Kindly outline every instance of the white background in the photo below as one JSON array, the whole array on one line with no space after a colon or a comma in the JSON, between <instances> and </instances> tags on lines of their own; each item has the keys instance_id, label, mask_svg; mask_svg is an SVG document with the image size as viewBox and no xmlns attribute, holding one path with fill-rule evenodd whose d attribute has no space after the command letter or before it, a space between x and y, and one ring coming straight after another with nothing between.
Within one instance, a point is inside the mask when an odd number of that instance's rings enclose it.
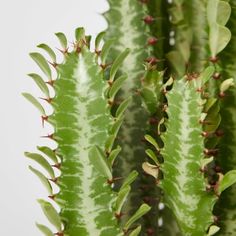
<instances>
[{"instance_id":1,"label":"white background","mask_svg":"<svg viewBox=\"0 0 236 236\"><path fill-rule=\"evenodd\" d=\"M54 35L55 32L61 31L65 33L71 43L73 40L74 29L79 26L84 26L88 34L95 35L106 28L106 22L100 14L106 10L108 6L105 0L22 0L1 0L0 3L0 113L0 167L0 235L9 236L43 236L35 226L35 221L48 224L35 199L47 197L47 192L36 177L29 171L27 166L32 163L24 157L23 151L35 151L36 146L45 143L40 137L50 131L50 127L42 128L41 123L40 116L37 110L21 96L22 91L30 92L38 97L42 96L34 83L26 74L39 71L27 53L37 50L36 45L43 42L47 43L54 48L59 47L59 43Z\"/></svg>"}]
</instances>

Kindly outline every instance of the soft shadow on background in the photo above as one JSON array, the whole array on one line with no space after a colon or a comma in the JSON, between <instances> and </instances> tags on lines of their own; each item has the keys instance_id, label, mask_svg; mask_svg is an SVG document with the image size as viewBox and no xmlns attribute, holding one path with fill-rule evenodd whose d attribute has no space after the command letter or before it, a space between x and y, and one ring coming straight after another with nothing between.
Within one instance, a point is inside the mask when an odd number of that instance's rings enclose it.
<instances>
[{"instance_id":1,"label":"soft shadow on background","mask_svg":"<svg viewBox=\"0 0 236 236\"><path fill-rule=\"evenodd\" d=\"M0 14L0 27L1 31L0 42L0 79L1 83L0 88L0 146L1 150L0 179L0 235L11 236L17 235L22 236L42 236L35 226L35 221L42 223L48 224L39 206L35 200L39 198L46 198L47 193L42 185L39 181L28 169L27 165L31 162L25 158L23 154L24 151L35 151L37 145L41 145L49 143L39 137L48 134L51 130L49 126L42 128L41 123L40 116L37 110L22 97L21 93L25 91L33 94L37 97L43 96L34 83L26 74L33 72L40 72L27 53L37 50L36 45L43 42L48 44L54 48L59 47L59 43L54 35L55 32L62 31L68 36L69 43L73 41L74 34L74 29L79 26L85 26L87 34L95 35L106 28L106 22L100 14L108 8L107 4L105 0L70 0L66 1L56 0L23 0L19 1L13 0L1 1Z\"/></svg>"}]
</instances>

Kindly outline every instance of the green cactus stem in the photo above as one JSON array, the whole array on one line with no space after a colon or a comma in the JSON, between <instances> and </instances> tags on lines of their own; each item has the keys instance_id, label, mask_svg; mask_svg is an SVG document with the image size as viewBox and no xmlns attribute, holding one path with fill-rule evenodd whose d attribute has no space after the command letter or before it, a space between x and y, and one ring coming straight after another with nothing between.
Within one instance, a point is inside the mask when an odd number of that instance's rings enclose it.
<instances>
[{"instance_id":1,"label":"green cactus stem","mask_svg":"<svg viewBox=\"0 0 236 236\"><path fill-rule=\"evenodd\" d=\"M121 101L128 96L132 97L130 104L124 118L124 122L118 135L118 143L122 148L120 157L114 167L116 173L125 177L132 169L137 169L140 174L140 176L134 184L129 198L125 205L127 213L124 219L134 212L137 203L140 203L144 201L157 204L152 193L156 191L155 185L152 179L148 176L143 176L141 164L145 159L145 144L143 138L145 133L146 125L148 121L148 115L144 108L141 106L142 102L139 93L141 82L144 72L144 61L150 60L154 63L151 52L153 45L158 43L155 35L151 36L149 30L149 25L158 20L148 14L145 1L121 0L123 1L109 0L110 9L104 15L108 22L108 29L105 37L106 41L113 40L114 47L111 51L111 60L116 57L126 47L130 48L130 53L127 57L126 62L120 67L120 71L127 73L129 78L124 84L118 97ZM158 226L157 222L153 220L154 211L158 211L157 206L148 214L143 227L143 231L154 232Z\"/></svg>"},{"instance_id":2,"label":"green cactus stem","mask_svg":"<svg viewBox=\"0 0 236 236\"><path fill-rule=\"evenodd\" d=\"M234 86L230 90L222 94L221 113L222 120L220 128L219 133L223 135L219 143L219 155L217 159L219 161L218 163L222 169L223 173L228 171L236 166L236 90ZM236 227L235 223L236 213L236 186L234 185L222 194L218 208L217 214L219 214L221 229L218 235L227 236L236 234ZM232 11L227 27L231 29L232 36L231 40L223 52L219 57L221 62L222 72L222 77L227 78L232 78L236 79L236 65L234 56L236 52L236 5L235 1L229 1Z\"/></svg>"},{"instance_id":3,"label":"green cactus stem","mask_svg":"<svg viewBox=\"0 0 236 236\"><path fill-rule=\"evenodd\" d=\"M212 150L206 149L204 144L205 136L202 123L207 115L206 111L203 109L205 101L202 97L202 89L205 83L210 79L211 75L203 72L200 76L193 79L186 76L179 80L174 82L173 88L166 94L168 105L166 109L168 118L165 124L167 130L161 136L164 143L164 148L159 148L155 140L151 137L148 138L153 145L160 153L165 162L158 161L158 155L156 155L156 162L150 163L146 162L142 164L145 171L156 179L157 185L163 189L165 194L165 203L173 212L184 236L194 236L213 235L220 228L214 224L213 208L219 196L224 190L235 182L234 176L236 171L230 171L223 176L221 173L216 183L213 185L208 184L206 169L207 165L213 161L212 154Z\"/></svg>"},{"instance_id":4,"label":"green cactus stem","mask_svg":"<svg viewBox=\"0 0 236 236\"><path fill-rule=\"evenodd\" d=\"M26 93L22 94L39 109L42 114L42 120L54 126L54 133L45 137L55 140L58 146L55 151L47 147L38 147L42 154L32 153L26 153L27 157L34 160L46 170L47 176L30 166L30 168L47 188L51 199L61 207L58 214L52 204L44 200L38 200L48 220L56 227L56 235L65 236L95 236L128 235L138 235L140 227L135 227L134 222L151 209L147 204L143 204L122 226L118 223L123 214L122 207L130 191L130 184L136 179L137 171L129 172L118 193L113 191L113 184L117 177L112 175L112 167L120 148L113 145L116 136L123 119L125 109L129 100L119 106L115 115L111 114L112 101L119 88L118 83L113 83L113 79L120 65L128 53L127 49L113 62L109 75L109 83L105 78L104 67L99 65L98 61L105 60L106 53L101 52L101 58L98 60L98 55L89 50L89 37L85 36L84 28L78 28L75 32L75 40L73 50L68 49L66 36L61 33L56 34L61 43L64 56L64 61L60 64L56 62L55 54L48 46L40 45L50 56L57 73L57 78L53 79L51 69L45 58L37 52L29 54L48 78L48 82L45 83L40 76L34 74L30 75L37 83L46 96L45 100L49 102L54 110L52 115L47 116L42 106L32 95ZM46 235L52 235L52 231L45 226L37 224L38 228ZM53 87L55 94L53 98L49 96L47 83ZM59 192L55 193L51 181L59 187ZM60 176L55 175L54 168L60 168ZM46 159L45 155L51 158L51 163ZM98 48L100 39L97 38L96 43ZM108 48L105 44L103 48Z\"/></svg>"}]
</instances>

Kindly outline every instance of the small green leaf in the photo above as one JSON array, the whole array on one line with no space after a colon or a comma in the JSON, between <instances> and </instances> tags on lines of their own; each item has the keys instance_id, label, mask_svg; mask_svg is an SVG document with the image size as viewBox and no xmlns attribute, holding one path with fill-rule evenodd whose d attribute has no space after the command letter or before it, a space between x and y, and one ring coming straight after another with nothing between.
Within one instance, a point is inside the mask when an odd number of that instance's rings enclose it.
<instances>
[{"instance_id":1,"label":"small green leaf","mask_svg":"<svg viewBox=\"0 0 236 236\"><path fill-rule=\"evenodd\" d=\"M138 236L141 231L141 226L139 226L133 230L129 235L130 236Z\"/></svg>"},{"instance_id":2,"label":"small green leaf","mask_svg":"<svg viewBox=\"0 0 236 236\"><path fill-rule=\"evenodd\" d=\"M56 164L58 163L58 160L56 155L54 151L50 148L46 146L38 146L37 149L46 155Z\"/></svg>"},{"instance_id":3,"label":"small green leaf","mask_svg":"<svg viewBox=\"0 0 236 236\"><path fill-rule=\"evenodd\" d=\"M86 35L85 38L88 48L90 49L90 48L92 37L91 35Z\"/></svg>"},{"instance_id":4,"label":"small green leaf","mask_svg":"<svg viewBox=\"0 0 236 236\"><path fill-rule=\"evenodd\" d=\"M110 153L113 146L114 142L116 138L116 135L110 135L105 144L106 151L109 153Z\"/></svg>"},{"instance_id":5,"label":"small green leaf","mask_svg":"<svg viewBox=\"0 0 236 236\"><path fill-rule=\"evenodd\" d=\"M204 107L204 112L208 113L207 112L214 106L212 105L215 105L218 100L215 98L211 98L207 99L207 101Z\"/></svg>"},{"instance_id":6,"label":"small green leaf","mask_svg":"<svg viewBox=\"0 0 236 236\"><path fill-rule=\"evenodd\" d=\"M67 48L67 39L64 33L60 32L59 32L55 34L59 40L61 45L64 50L68 49Z\"/></svg>"},{"instance_id":7,"label":"small green leaf","mask_svg":"<svg viewBox=\"0 0 236 236\"><path fill-rule=\"evenodd\" d=\"M229 78L231 79L227 79L222 82L220 86L220 92L223 93L229 89L231 87L235 85L234 80L233 78Z\"/></svg>"},{"instance_id":8,"label":"small green leaf","mask_svg":"<svg viewBox=\"0 0 236 236\"><path fill-rule=\"evenodd\" d=\"M107 159L104 155L102 151L98 147L94 146L96 147L92 147L89 152L89 158L92 163L97 170L104 176L108 178L110 180L114 179L113 178L112 174L111 169L109 166Z\"/></svg>"},{"instance_id":9,"label":"small green leaf","mask_svg":"<svg viewBox=\"0 0 236 236\"><path fill-rule=\"evenodd\" d=\"M37 108L43 116L47 115L45 113L45 111L43 107L38 101L38 100L35 99L31 94L27 93L22 93L23 96Z\"/></svg>"},{"instance_id":10,"label":"small green leaf","mask_svg":"<svg viewBox=\"0 0 236 236\"><path fill-rule=\"evenodd\" d=\"M81 27L80 27L76 29L75 32L75 37L77 41L78 42L85 38L85 29Z\"/></svg>"},{"instance_id":11,"label":"small green leaf","mask_svg":"<svg viewBox=\"0 0 236 236\"><path fill-rule=\"evenodd\" d=\"M35 153L33 153L25 152L25 156L35 161L36 162L46 170L52 179L56 178L55 177L55 174L53 169L51 165L48 162L42 155Z\"/></svg>"},{"instance_id":12,"label":"small green leaf","mask_svg":"<svg viewBox=\"0 0 236 236\"><path fill-rule=\"evenodd\" d=\"M208 23L210 26L215 23L217 23L220 25L224 26L227 22L229 18L231 13L231 9L230 4L225 1L215 0L208 0L207 5L207 17Z\"/></svg>"},{"instance_id":13,"label":"small green leaf","mask_svg":"<svg viewBox=\"0 0 236 236\"><path fill-rule=\"evenodd\" d=\"M111 47L114 43L114 40L108 40L104 43L101 53L101 61L102 65L105 65L106 64L106 60L109 53Z\"/></svg>"},{"instance_id":14,"label":"small green leaf","mask_svg":"<svg viewBox=\"0 0 236 236\"><path fill-rule=\"evenodd\" d=\"M131 187L130 186L126 186L126 187L121 189L118 193L117 200L116 199L115 209L117 215L118 213L118 216L121 212L121 208L122 210L123 204L124 204L131 189Z\"/></svg>"},{"instance_id":15,"label":"small green leaf","mask_svg":"<svg viewBox=\"0 0 236 236\"><path fill-rule=\"evenodd\" d=\"M146 204L142 204L140 207L135 213L127 222L124 227L124 231L127 231L134 222L136 221L148 212L151 208L150 206Z\"/></svg>"},{"instance_id":16,"label":"small green leaf","mask_svg":"<svg viewBox=\"0 0 236 236\"><path fill-rule=\"evenodd\" d=\"M33 73L31 73L27 75L32 78L38 86L40 89L46 96L48 98L50 97L49 90L47 85L43 79L42 78L42 77L37 74Z\"/></svg>"},{"instance_id":17,"label":"small green leaf","mask_svg":"<svg viewBox=\"0 0 236 236\"><path fill-rule=\"evenodd\" d=\"M50 47L46 44L39 44L37 47L42 49L46 51L51 58L53 62L56 62L56 56L55 52L50 48L52 47Z\"/></svg>"},{"instance_id":18,"label":"small green leaf","mask_svg":"<svg viewBox=\"0 0 236 236\"><path fill-rule=\"evenodd\" d=\"M46 177L39 171L30 166L29 165L29 169L39 178L42 183L46 188L49 194L52 195L52 187L50 183Z\"/></svg>"},{"instance_id":19,"label":"small green leaf","mask_svg":"<svg viewBox=\"0 0 236 236\"><path fill-rule=\"evenodd\" d=\"M30 54L31 58L32 58L44 73L48 78L50 80L52 79L51 70L48 63L44 57L39 53L35 52L31 53Z\"/></svg>"},{"instance_id":20,"label":"small green leaf","mask_svg":"<svg viewBox=\"0 0 236 236\"><path fill-rule=\"evenodd\" d=\"M112 86L109 91L109 98L114 99L115 96L122 86L125 80L127 80L127 75L123 75L121 76L115 80L113 84L112 85Z\"/></svg>"},{"instance_id":21,"label":"small green leaf","mask_svg":"<svg viewBox=\"0 0 236 236\"><path fill-rule=\"evenodd\" d=\"M112 135L118 136L117 135L117 134L121 126L123 121L123 117L119 117L119 120L118 118L112 126L111 131Z\"/></svg>"},{"instance_id":22,"label":"small green leaf","mask_svg":"<svg viewBox=\"0 0 236 236\"><path fill-rule=\"evenodd\" d=\"M130 49L125 49L125 51L124 51L117 57L113 63L113 64L110 71L110 79L108 80L113 81L118 70L121 65L124 61L126 57L127 57L130 52Z\"/></svg>"},{"instance_id":23,"label":"small green leaf","mask_svg":"<svg viewBox=\"0 0 236 236\"><path fill-rule=\"evenodd\" d=\"M106 32L102 31L104 32L100 32L97 36L95 40L95 49L98 51L100 47L100 45L104 37Z\"/></svg>"},{"instance_id":24,"label":"small green leaf","mask_svg":"<svg viewBox=\"0 0 236 236\"><path fill-rule=\"evenodd\" d=\"M214 225L212 225L211 227L210 225L209 231L207 235L207 236L211 236L218 232L220 229L218 226Z\"/></svg>"},{"instance_id":25,"label":"small green leaf","mask_svg":"<svg viewBox=\"0 0 236 236\"><path fill-rule=\"evenodd\" d=\"M121 117L126 110L130 103L132 98L130 97L126 99L119 105L119 106L117 110L115 115L117 118Z\"/></svg>"},{"instance_id":26,"label":"small green leaf","mask_svg":"<svg viewBox=\"0 0 236 236\"><path fill-rule=\"evenodd\" d=\"M49 221L49 222L53 224L59 232L62 230L62 225L60 217L58 213L52 204L44 200L40 199L38 201L45 215Z\"/></svg>"},{"instance_id":27,"label":"small green leaf","mask_svg":"<svg viewBox=\"0 0 236 236\"><path fill-rule=\"evenodd\" d=\"M200 78L200 82L201 80L203 84L207 83L212 77L213 73L215 72L215 70L214 66L208 66L200 75L199 80Z\"/></svg>"},{"instance_id":28,"label":"small green leaf","mask_svg":"<svg viewBox=\"0 0 236 236\"><path fill-rule=\"evenodd\" d=\"M120 189L121 192L121 189L126 188L128 186L133 182L134 182L138 175L138 172L134 170L135 171L132 171L124 181Z\"/></svg>"},{"instance_id":29,"label":"small green leaf","mask_svg":"<svg viewBox=\"0 0 236 236\"><path fill-rule=\"evenodd\" d=\"M149 135L145 135L144 138L151 144L159 151L160 149L156 141L153 137Z\"/></svg>"},{"instance_id":30,"label":"small green leaf","mask_svg":"<svg viewBox=\"0 0 236 236\"><path fill-rule=\"evenodd\" d=\"M54 234L47 226L36 223L37 228L46 236L54 236Z\"/></svg>"},{"instance_id":31,"label":"small green leaf","mask_svg":"<svg viewBox=\"0 0 236 236\"><path fill-rule=\"evenodd\" d=\"M119 145L116 149L112 150L108 158L108 162L111 168L113 166L114 162L116 159L116 158L120 152L121 151L121 147Z\"/></svg>"},{"instance_id":32,"label":"small green leaf","mask_svg":"<svg viewBox=\"0 0 236 236\"><path fill-rule=\"evenodd\" d=\"M224 49L229 42L231 38L231 33L229 29L223 26L216 24L212 24L210 28L209 43L211 52L211 56L214 57L220 52Z\"/></svg>"},{"instance_id":33,"label":"small green leaf","mask_svg":"<svg viewBox=\"0 0 236 236\"><path fill-rule=\"evenodd\" d=\"M219 193L221 193L229 187L235 183L236 183L236 170L232 170L228 172L223 176L223 177L221 181L220 180L218 189Z\"/></svg>"},{"instance_id":34,"label":"small green leaf","mask_svg":"<svg viewBox=\"0 0 236 236\"><path fill-rule=\"evenodd\" d=\"M145 151L148 156L154 161L157 166L161 165L160 164L157 158L155 153L150 149L148 149Z\"/></svg>"}]
</instances>

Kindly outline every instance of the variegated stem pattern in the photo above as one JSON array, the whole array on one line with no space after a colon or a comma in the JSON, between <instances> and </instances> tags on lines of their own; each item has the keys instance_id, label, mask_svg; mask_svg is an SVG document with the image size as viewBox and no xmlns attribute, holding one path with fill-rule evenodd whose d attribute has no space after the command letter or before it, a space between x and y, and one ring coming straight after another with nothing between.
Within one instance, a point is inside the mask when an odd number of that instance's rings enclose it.
<instances>
[{"instance_id":1,"label":"variegated stem pattern","mask_svg":"<svg viewBox=\"0 0 236 236\"><path fill-rule=\"evenodd\" d=\"M152 163L144 163L143 167L146 172L156 178L158 184L164 191L165 204L173 211L183 235L188 236L213 235L220 228L214 225L213 207L221 192L236 181L230 181L230 185L226 185L229 176L234 179L235 171L228 173L223 177L220 173L217 182L212 185L208 183L206 171L208 165L213 159L211 150L205 149L205 133L202 124L206 123L207 112L204 107L205 102L201 95L204 84L210 79L211 75L207 69L201 76L193 79L186 76L179 80L175 81L172 89L166 93L168 105L166 108L168 118L165 124L167 130L160 136L165 146L161 149L157 142L150 136L145 137L155 148L157 152L150 155ZM162 163L159 154L163 158L164 162Z\"/></svg>"},{"instance_id":2,"label":"variegated stem pattern","mask_svg":"<svg viewBox=\"0 0 236 236\"><path fill-rule=\"evenodd\" d=\"M213 193L206 193L206 182L203 173L200 172L201 166L201 162L204 158L204 139L201 135L202 131L202 127L199 122L202 112L202 103L201 94L196 91L202 84L197 81L186 81L183 77L180 81L176 81L172 90L167 94L168 104L167 112L168 116L168 120L166 126L167 131L161 136L164 143L164 147L161 151L164 161L161 167L164 177L160 184L166 193L165 198L169 208L173 210L184 236L195 236L205 235L208 227L213 221L212 208L217 198ZM204 219L202 216L204 213Z\"/></svg>"},{"instance_id":3,"label":"variegated stem pattern","mask_svg":"<svg viewBox=\"0 0 236 236\"><path fill-rule=\"evenodd\" d=\"M224 173L228 171L236 166L236 90L233 86L225 95L222 100L221 112L222 122L220 127L224 134L221 139L219 143L219 153L218 160L221 167ZM235 222L236 216L236 186L234 185L229 189L222 194L218 208L218 212L220 220L221 229L218 235L226 236L235 235L236 233L236 226ZM222 71L222 76L225 78L232 78L236 79L236 64L235 60L236 50L236 2L232 0L229 1L232 10L231 15L227 27L231 29L232 36L230 42L223 52L220 56Z\"/></svg>"},{"instance_id":4,"label":"variegated stem pattern","mask_svg":"<svg viewBox=\"0 0 236 236\"><path fill-rule=\"evenodd\" d=\"M114 39L114 48L112 49L111 58L116 56L126 47L130 48L130 53L126 60L126 62L121 66L120 71L127 73L129 78L125 83L118 98L122 100L128 96L132 96L131 102L125 115L124 122L118 136L118 142L123 148L120 156L115 167L115 173L118 173L123 176L127 175L131 170L136 169L140 172L140 176L133 186L129 199L125 205L127 213L123 219L133 212L137 204L144 200L156 204L156 200L152 198L155 191L154 182L149 176L142 176L141 164L145 158L145 144L143 140L148 119L148 115L144 108L141 105L141 98L138 93L140 88L141 82L144 72L144 65L145 60L149 60L153 63L156 59L149 58L152 45L158 42L155 36L150 36L148 25L150 23L145 23L145 19L148 15L146 11L146 5L144 1L134 0L122 0L118 1L114 0L109 0L110 7L109 11L104 14L108 22L108 29L106 35L106 40ZM154 233L157 227L157 222L153 220L153 212L158 211L156 206L147 217L147 220L144 220L143 231Z\"/></svg>"},{"instance_id":5,"label":"variegated stem pattern","mask_svg":"<svg viewBox=\"0 0 236 236\"><path fill-rule=\"evenodd\" d=\"M49 84L56 90L53 98L47 97L46 100L50 103L54 110L53 114L49 116L42 114L43 121L49 122L54 128L54 133L47 137L57 142L58 146L54 152L48 148L40 149L46 154L54 155L54 162L58 156L61 161L52 165L60 169L61 175L56 177L50 165L44 157L33 153L26 153L27 156L36 161L52 174L52 180L61 190L57 193L53 193L48 179L34 169L33 170L50 191L50 196L61 208L59 216L50 203L40 200L40 204L50 222L57 226L57 236L106 236L130 235L137 236L142 228L133 226L134 222L151 208L144 203L135 214L126 222L119 226L118 221L122 215L121 209L130 190L130 183L134 181L137 175L136 171L128 173L129 177L125 179L121 188L117 193L111 189L116 178L112 176L112 165L121 148L113 149L113 143L122 121L127 102L119 107L115 115L111 115L111 101L119 89L112 79L115 75L122 60L115 60L111 68L109 82L104 79L104 67L98 64L98 53L105 61L103 50L100 55L98 47L95 54L89 50L89 37L85 36L83 28L78 28L75 33L76 38L72 52L68 49L65 34L57 33L63 47L64 61L59 65L55 60L55 54L47 45L42 46L52 57L53 61L52 65L57 69L57 79L53 81L51 70L45 58L40 53L32 53L31 56L49 78ZM43 112L41 105L30 94L23 94L27 98ZM38 225L39 229L46 235L53 235L46 226ZM38 84L44 91L48 91L42 81ZM99 38L95 42L99 44ZM127 51L122 55L127 55Z\"/></svg>"}]
</instances>

